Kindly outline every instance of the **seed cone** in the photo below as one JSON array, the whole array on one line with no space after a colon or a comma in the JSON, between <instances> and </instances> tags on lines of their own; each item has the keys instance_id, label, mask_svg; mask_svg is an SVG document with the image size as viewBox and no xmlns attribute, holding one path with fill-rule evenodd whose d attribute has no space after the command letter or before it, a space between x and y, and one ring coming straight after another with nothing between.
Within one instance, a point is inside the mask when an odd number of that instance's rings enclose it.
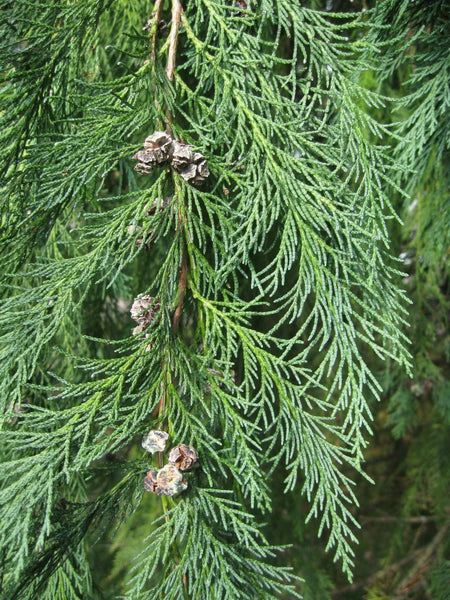
<instances>
[{"instance_id":1,"label":"seed cone","mask_svg":"<svg viewBox=\"0 0 450 600\"><path fill-rule=\"evenodd\" d=\"M191 469L196 463L198 459L197 453L193 446L189 446L184 444L180 444L171 450L169 456L169 462L177 467L179 470L184 471Z\"/></svg>"}]
</instances>

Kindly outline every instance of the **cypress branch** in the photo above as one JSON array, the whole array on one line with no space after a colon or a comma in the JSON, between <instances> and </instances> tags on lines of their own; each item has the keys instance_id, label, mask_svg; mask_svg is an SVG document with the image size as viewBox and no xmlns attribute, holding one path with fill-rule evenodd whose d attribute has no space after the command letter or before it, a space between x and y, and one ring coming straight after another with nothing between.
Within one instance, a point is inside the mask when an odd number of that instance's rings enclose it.
<instances>
[{"instance_id":1,"label":"cypress branch","mask_svg":"<svg viewBox=\"0 0 450 600\"><path fill-rule=\"evenodd\" d=\"M7 552L3 565L6 597L96 597L84 544L88 535L99 535L105 522L125 521L142 503L144 475L164 464L140 453L139 438L153 428L167 432L173 445L192 445L198 453L200 468L186 475L188 488L177 497L154 498L159 513L135 562L126 598L260 598L299 597L298 579L280 563L279 551L263 537L259 516L270 510L272 473L285 470L285 490L301 489L329 549L348 577L352 577L356 521L351 509L358 504L351 473L361 473L372 417L369 403L381 390L370 363L371 356L398 361L402 368L411 368L404 327L406 297L397 284L401 275L389 251L389 222L397 218L389 195L410 161L418 162L405 128L422 132L421 150L436 133L423 124L424 114L418 107L398 133L401 168L383 142L393 131L374 116L387 99L361 84L363 71L382 68L375 35L384 36L389 2L366 15L329 14L288 1L224 3L212 0L130 3L51 1L42 5L19 0L3 8L1 56L5 69L0 125L2 196L0 367L3 431L0 541ZM411 108L425 95L435 107L441 94L418 72L412 82L419 88L404 102ZM136 298L153 297L153 316L134 327L128 311ZM103 473L106 490L95 488L99 462L123 452L127 459ZM14 405L24 409L11 419ZM107 475L118 479L108 489ZM404 40L404 22L397 39Z\"/></svg>"}]
</instances>

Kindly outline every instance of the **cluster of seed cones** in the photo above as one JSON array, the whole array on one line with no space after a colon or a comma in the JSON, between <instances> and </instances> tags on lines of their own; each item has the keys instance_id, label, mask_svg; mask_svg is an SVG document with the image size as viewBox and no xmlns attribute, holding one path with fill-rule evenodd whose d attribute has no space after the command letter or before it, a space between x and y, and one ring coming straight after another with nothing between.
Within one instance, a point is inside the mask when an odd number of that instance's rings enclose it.
<instances>
[{"instance_id":1,"label":"cluster of seed cones","mask_svg":"<svg viewBox=\"0 0 450 600\"><path fill-rule=\"evenodd\" d=\"M164 132L158 131L145 138L143 149L139 150L132 158L140 162L134 167L136 171L142 174L147 174L151 173L154 167L169 164L187 181L193 183L200 183L206 179L209 175L209 169L204 156L201 153L193 151L192 146L174 139L168 134Z\"/></svg>"},{"instance_id":2,"label":"cluster of seed cones","mask_svg":"<svg viewBox=\"0 0 450 600\"><path fill-rule=\"evenodd\" d=\"M194 447L183 444L181 444L171 449L168 457L169 463L159 470L149 470L143 482L144 490L155 493L159 496L175 496L187 489L188 484L181 472L190 470L197 464L198 457ZM165 431L152 430L143 438L142 445L151 454L164 451L169 436Z\"/></svg>"}]
</instances>

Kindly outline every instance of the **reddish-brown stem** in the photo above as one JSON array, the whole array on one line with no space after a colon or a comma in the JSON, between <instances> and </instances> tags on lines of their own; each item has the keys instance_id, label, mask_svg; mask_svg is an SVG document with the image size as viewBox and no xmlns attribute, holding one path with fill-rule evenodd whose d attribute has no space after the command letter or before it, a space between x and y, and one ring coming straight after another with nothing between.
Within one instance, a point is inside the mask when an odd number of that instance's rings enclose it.
<instances>
[{"instance_id":1,"label":"reddish-brown stem","mask_svg":"<svg viewBox=\"0 0 450 600\"><path fill-rule=\"evenodd\" d=\"M166 382L164 382L164 389L160 400L158 406L158 416L161 423L160 427L163 429L163 425L162 423L164 416L165 401L166 393ZM158 467L160 470L163 466L163 459L162 452L158 452ZM162 366L162 370L164 371L165 360L164 359Z\"/></svg>"},{"instance_id":2,"label":"reddish-brown stem","mask_svg":"<svg viewBox=\"0 0 450 600\"><path fill-rule=\"evenodd\" d=\"M179 291L179 295L178 302L173 318L173 330L175 334L177 332L181 315L182 307L183 302L187 284L187 271L188 273L187 261L186 246L183 242L183 255L180 270Z\"/></svg>"}]
</instances>

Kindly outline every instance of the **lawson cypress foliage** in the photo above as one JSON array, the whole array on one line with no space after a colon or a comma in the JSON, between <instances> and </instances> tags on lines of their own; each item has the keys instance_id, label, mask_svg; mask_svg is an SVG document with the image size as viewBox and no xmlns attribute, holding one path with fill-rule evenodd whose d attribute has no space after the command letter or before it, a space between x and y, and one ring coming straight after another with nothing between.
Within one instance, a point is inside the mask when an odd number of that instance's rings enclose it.
<instances>
[{"instance_id":1,"label":"lawson cypress foliage","mask_svg":"<svg viewBox=\"0 0 450 600\"><path fill-rule=\"evenodd\" d=\"M320 536L345 573L351 578L357 523L351 510L358 504L351 473L362 472L363 454L371 431L369 403L380 391L368 357L389 358L407 367L404 294L399 290L400 273L389 251L388 223L396 218L387 191L396 186L393 158L381 141L392 131L373 117L384 98L360 84L362 72L378 67L377 41L370 27L381 27L377 13L336 14L288 0L222 2L211 0L138 2L97 0L33 2L14 0L1 6L2 109L0 114L1 226L0 400L2 408L2 473L0 530L2 598L101 598L93 580L86 546L127 520L147 501L148 489L157 489L155 475L168 458L160 452L152 459L139 442L151 430L166 431L173 446L193 446L199 467L188 472L179 495L152 496L160 516L148 511L148 536L129 576L123 598L263 599L299 596L299 582L261 532L262 515L271 509L273 471L285 469L285 490L299 489L307 499Z\"/></svg>"}]
</instances>

